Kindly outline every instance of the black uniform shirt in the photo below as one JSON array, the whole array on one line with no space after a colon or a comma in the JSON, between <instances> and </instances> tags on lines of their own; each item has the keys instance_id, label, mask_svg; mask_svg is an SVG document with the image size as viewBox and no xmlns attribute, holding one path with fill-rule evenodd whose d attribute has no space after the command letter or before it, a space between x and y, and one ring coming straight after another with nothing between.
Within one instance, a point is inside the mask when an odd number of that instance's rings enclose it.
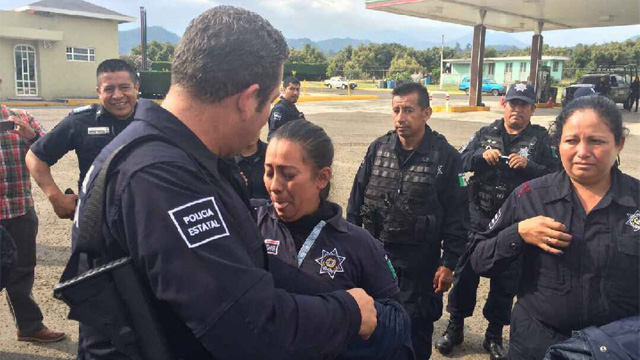
<instances>
[{"instance_id":1,"label":"black uniform shirt","mask_svg":"<svg viewBox=\"0 0 640 360\"><path fill-rule=\"evenodd\" d=\"M278 219L272 204L265 202L256 207L258 225L264 237L271 265L274 256L314 277L318 277L330 282L335 289L350 289L356 287L362 288L375 299L393 298L399 291L393 268L385 253L381 243L375 239L365 230L347 222L342 216L342 209L336 203L324 202L319 211L319 216L310 215L308 219L317 218L325 223L317 233L313 233L319 222L310 223L303 218L292 224L283 223ZM277 281L281 274L272 270ZM300 234L306 238L301 241L295 239ZM305 248L305 244L312 244L310 248ZM300 256L302 263L298 265Z\"/></svg>"},{"instance_id":2,"label":"black uniform shirt","mask_svg":"<svg viewBox=\"0 0 640 360\"><path fill-rule=\"evenodd\" d=\"M462 167L459 153L442 137L433 132L430 127L425 125L425 135L419 145L400 166L401 170L408 168L417 156L429 156L432 144L440 154L440 162L435 186L438 202L430 205L438 218L436 231L437 243L442 250L441 265L454 270L459 257L463 253L467 239L468 199L466 188L461 186ZM365 191L371 176L378 148L388 136L389 146L397 150L403 147L395 131L375 140L369 147L362 163L355 177L347 208L347 220L358 226L362 226L362 216L360 212L365 200Z\"/></svg>"},{"instance_id":3,"label":"black uniform shirt","mask_svg":"<svg viewBox=\"0 0 640 360\"><path fill-rule=\"evenodd\" d=\"M258 141L257 146L257 151L253 154L247 157L241 155L235 156L235 161L247 180L247 187L250 198L263 199L269 199L269 195L265 186L263 178L264 172L264 165L266 149L267 144L261 141Z\"/></svg>"},{"instance_id":4,"label":"black uniform shirt","mask_svg":"<svg viewBox=\"0 0 640 360\"><path fill-rule=\"evenodd\" d=\"M523 255L522 276L519 284L518 301L533 318L557 330L565 333L591 326L600 326L622 318L640 313L640 181L613 168L611 188L596 206L587 215L573 190L570 180L564 171L550 174L523 184L513 192L492 221L487 232L476 235L479 241L471 259L474 270L482 276L492 276L506 270L511 262ZM569 247L563 250L565 254L557 256L545 252L536 246L527 245L518 234L518 222L539 215L550 217L564 224L573 237Z\"/></svg>"},{"instance_id":5,"label":"black uniform shirt","mask_svg":"<svg viewBox=\"0 0 640 360\"><path fill-rule=\"evenodd\" d=\"M280 127L288 122L299 119L304 118L303 115L297 108L294 104L286 100L281 96L279 102L275 105L271 111L269 118L269 126L268 139L270 139L274 132Z\"/></svg>"},{"instance_id":6,"label":"black uniform shirt","mask_svg":"<svg viewBox=\"0 0 640 360\"><path fill-rule=\"evenodd\" d=\"M76 152L80 174L78 182L79 188L92 163L106 145L131 123L133 116L125 120L120 120L114 117L101 106L97 105L90 105L75 109L45 136L32 145L30 149L40 160L52 166L68 152L72 150Z\"/></svg>"},{"instance_id":7,"label":"black uniform shirt","mask_svg":"<svg viewBox=\"0 0 640 360\"><path fill-rule=\"evenodd\" d=\"M216 359L275 359L326 358L338 353L347 341L358 332L361 320L359 309L354 299L343 290L316 297L294 295L274 287L272 276L264 268L266 256L263 239L251 216L249 209L233 189L235 165L218 158L181 122L170 113L151 101L140 100L135 116L135 121L102 151L95 164L97 170L114 149L136 138L149 134L157 134L180 146L155 141L144 143L133 149L115 166L106 189L104 234L107 242L105 257L112 260L130 254L143 279L148 279L153 295L169 308L191 331ZM82 189L78 214L72 231L75 240L78 223L83 221L85 197L90 197L96 171L90 171L87 189ZM82 349L98 341L81 338L81 351L90 352L90 348Z\"/></svg>"},{"instance_id":8,"label":"black uniform shirt","mask_svg":"<svg viewBox=\"0 0 640 360\"><path fill-rule=\"evenodd\" d=\"M481 144L486 132L491 131L496 131L501 136L503 143L501 147L505 150L503 155L507 156L512 153L519 153L527 158L528 163L526 169L511 169L522 178L522 182L528 179L532 179L546 174L557 169L559 162L551 148L551 140L544 128L529 124L524 130L512 137L506 131L504 124L504 119L498 119L493 124L484 127L479 130L460 151L463 163L463 170L466 172L479 172L492 171L495 167L488 165L484 159L483 155L487 148ZM524 151L510 147L518 137L527 136L536 136L537 140L532 149L528 148Z\"/></svg>"}]
</instances>

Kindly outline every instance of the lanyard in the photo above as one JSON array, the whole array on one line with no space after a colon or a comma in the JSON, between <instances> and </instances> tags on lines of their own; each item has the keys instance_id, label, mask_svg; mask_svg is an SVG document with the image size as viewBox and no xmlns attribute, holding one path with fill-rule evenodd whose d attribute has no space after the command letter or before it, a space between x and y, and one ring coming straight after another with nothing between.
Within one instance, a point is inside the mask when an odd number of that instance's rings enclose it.
<instances>
[{"instance_id":1,"label":"lanyard","mask_svg":"<svg viewBox=\"0 0 640 360\"><path fill-rule=\"evenodd\" d=\"M319 235L322 229L327 223L323 220L317 224L306 239L297 256L297 260L298 268L300 268L309 251L315 242Z\"/></svg>"}]
</instances>

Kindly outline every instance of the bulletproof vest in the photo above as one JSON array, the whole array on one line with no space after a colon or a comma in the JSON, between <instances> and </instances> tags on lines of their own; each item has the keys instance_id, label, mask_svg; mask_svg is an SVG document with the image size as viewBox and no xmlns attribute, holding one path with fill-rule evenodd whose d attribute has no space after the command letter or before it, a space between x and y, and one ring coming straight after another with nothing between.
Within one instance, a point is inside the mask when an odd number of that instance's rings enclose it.
<instances>
[{"instance_id":1,"label":"bulletproof vest","mask_svg":"<svg viewBox=\"0 0 640 360\"><path fill-rule=\"evenodd\" d=\"M396 152L388 143L390 136L387 136L385 141L380 145L376 153L371 175L365 193L364 203L361 210L364 227L375 237L384 242L410 244L422 244L430 238L435 237L436 221L435 212L429 210L429 205L433 206L436 201L436 180L441 153L433 147L427 156L415 151L406 161L409 166L401 166Z\"/></svg>"},{"instance_id":2,"label":"bulletproof vest","mask_svg":"<svg viewBox=\"0 0 640 360\"><path fill-rule=\"evenodd\" d=\"M496 213L513 190L528 179L524 177L522 171L511 169L506 162L501 159L499 164L484 171L475 173L471 180L471 184L472 200L491 217ZM492 125L491 129L483 134L480 139L480 146L485 149L496 149L506 156L515 152L531 161L538 153L536 144L541 140L540 135L534 125L529 125L533 128L526 129L505 148L502 136L503 129L497 126ZM545 132L544 128L540 128Z\"/></svg>"}]
</instances>

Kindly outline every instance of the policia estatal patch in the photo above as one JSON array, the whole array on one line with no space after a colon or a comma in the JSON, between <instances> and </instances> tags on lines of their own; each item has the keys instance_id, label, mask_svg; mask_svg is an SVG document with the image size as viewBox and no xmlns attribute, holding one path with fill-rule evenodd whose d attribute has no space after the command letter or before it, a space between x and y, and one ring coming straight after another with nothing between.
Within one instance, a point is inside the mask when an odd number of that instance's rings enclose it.
<instances>
[{"instance_id":1,"label":"policia estatal patch","mask_svg":"<svg viewBox=\"0 0 640 360\"><path fill-rule=\"evenodd\" d=\"M178 230L189 248L193 248L222 237L229 236L229 232L215 201L214 197L208 197L181 206L169 211L168 213L172 219Z\"/></svg>"}]
</instances>

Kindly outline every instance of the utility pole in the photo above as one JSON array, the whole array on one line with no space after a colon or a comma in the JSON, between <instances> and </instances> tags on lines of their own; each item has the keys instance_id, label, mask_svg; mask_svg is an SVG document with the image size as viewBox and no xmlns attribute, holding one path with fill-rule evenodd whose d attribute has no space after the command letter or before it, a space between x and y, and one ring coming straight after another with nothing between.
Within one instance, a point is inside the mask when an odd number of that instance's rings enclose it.
<instances>
[{"instance_id":1,"label":"utility pole","mask_svg":"<svg viewBox=\"0 0 640 360\"><path fill-rule=\"evenodd\" d=\"M444 69L443 60L444 39L444 34L442 35L441 44L441 64L440 71L441 69L440 76L440 80L439 89L442 90L443 88Z\"/></svg>"},{"instance_id":2,"label":"utility pole","mask_svg":"<svg viewBox=\"0 0 640 360\"><path fill-rule=\"evenodd\" d=\"M148 71L147 52L147 28L146 15L146 11L144 7L140 7L140 32L141 54L142 58L141 71Z\"/></svg>"}]
</instances>

